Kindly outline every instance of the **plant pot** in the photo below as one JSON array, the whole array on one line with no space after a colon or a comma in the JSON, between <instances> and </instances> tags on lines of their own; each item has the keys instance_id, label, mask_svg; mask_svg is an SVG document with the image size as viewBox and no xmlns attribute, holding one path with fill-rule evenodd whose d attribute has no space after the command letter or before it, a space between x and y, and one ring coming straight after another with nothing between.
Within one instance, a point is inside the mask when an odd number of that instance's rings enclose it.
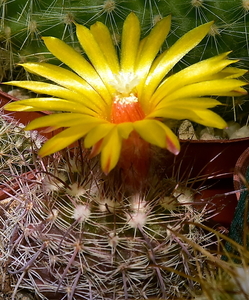
<instances>
[{"instance_id":1,"label":"plant pot","mask_svg":"<svg viewBox=\"0 0 249 300\"><path fill-rule=\"evenodd\" d=\"M181 140L181 150L178 156L176 156L169 154L166 159L166 162L169 166L171 173L174 168L178 172L180 176L191 178L201 177L206 178L225 178L232 177L236 163L239 157L249 146L249 137L244 138L227 140Z\"/></svg>"},{"instance_id":2,"label":"plant pot","mask_svg":"<svg viewBox=\"0 0 249 300\"><path fill-rule=\"evenodd\" d=\"M227 228L229 228L234 216L235 209L237 205L237 200L233 186L233 177L228 177L230 178L225 178L208 180L205 182L206 188L201 191L195 195L195 203L196 203L195 207L200 210L204 209L207 214L206 218L210 227L212 227L219 224Z\"/></svg>"},{"instance_id":3,"label":"plant pot","mask_svg":"<svg viewBox=\"0 0 249 300\"><path fill-rule=\"evenodd\" d=\"M208 141L204 140L181 141L181 150L179 155L175 157L170 155L165 159L169 167L167 173L168 177L173 174L182 180L184 179L191 182L195 182L192 186L200 191L196 196L196 202L202 210L205 205L208 211L210 211L210 222L214 224L218 223L227 227L231 224L237 204L237 197L234 188L234 183L233 179L236 163L239 157L249 146L249 138L241 138L243 139L223 140L212 140Z\"/></svg>"}]
</instances>

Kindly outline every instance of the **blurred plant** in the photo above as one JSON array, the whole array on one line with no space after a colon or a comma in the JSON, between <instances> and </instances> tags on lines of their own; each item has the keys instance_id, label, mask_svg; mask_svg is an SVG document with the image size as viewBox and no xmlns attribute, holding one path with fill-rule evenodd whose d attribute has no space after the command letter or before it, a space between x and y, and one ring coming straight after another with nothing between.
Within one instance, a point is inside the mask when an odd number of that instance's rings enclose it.
<instances>
[{"instance_id":1,"label":"blurred plant","mask_svg":"<svg viewBox=\"0 0 249 300\"><path fill-rule=\"evenodd\" d=\"M214 229L206 228L208 231L212 231L218 238L218 251L222 256L217 260L213 260L213 264L215 272L206 272L202 282L202 292L194 299L203 300L244 300L249 299L249 288L248 283L249 277L249 250L247 244L240 244L228 237L215 231ZM227 251L227 242L230 246L230 251ZM244 234L248 237L247 231L245 229Z\"/></svg>"}]
</instances>

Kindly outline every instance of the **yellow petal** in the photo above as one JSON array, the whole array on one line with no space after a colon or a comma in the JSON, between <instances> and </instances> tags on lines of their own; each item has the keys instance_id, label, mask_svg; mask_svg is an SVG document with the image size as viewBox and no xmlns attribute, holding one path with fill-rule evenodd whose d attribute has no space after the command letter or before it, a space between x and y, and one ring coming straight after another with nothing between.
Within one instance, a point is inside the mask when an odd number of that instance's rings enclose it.
<instances>
[{"instance_id":1,"label":"yellow petal","mask_svg":"<svg viewBox=\"0 0 249 300\"><path fill-rule=\"evenodd\" d=\"M210 110L196 110L198 109L194 110L194 111L199 118L200 119L192 119L192 121L194 121L205 126L218 128L219 129L225 129L223 128L227 127L227 123L217 114Z\"/></svg>"},{"instance_id":2,"label":"yellow petal","mask_svg":"<svg viewBox=\"0 0 249 300\"><path fill-rule=\"evenodd\" d=\"M98 44L101 50L104 55L109 66L114 74L117 74L119 71L119 63L117 53L113 43L112 36L111 38L110 32L106 25L100 22L97 22L91 26L90 30Z\"/></svg>"},{"instance_id":3,"label":"yellow petal","mask_svg":"<svg viewBox=\"0 0 249 300\"><path fill-rule=\"evenodd\" d=\"M162 148L166 148L170 151L175 154L178 154L179 152L180 147L179 142L177 138L174 134L167 126L156 120L141 120L143 121L138 121L133 124L134 128L143 139L151 144L155 145Z\"/></svg>"},{"instance_id":4,"label":"yellow petal","mask_svg":"<svg viewBox=\"0 0 249 300\"><path fill-rule=\"evenodd\" d=\"M248 91L246 89L238 87L239 88L236 88L232 91L225 94L228 96L240 96L247 95L248 93ZM223 96L221 93L220 96ZM247 82L246 84L248 84Z\"/></svg>"},{"instance_id":5,"label":"yellow petal","mask_svg":"<svg viewBox=\"0 0 249 300\"><path fill-rule=\"evenodd\" d=\"M144 38L140 40L137 52L137 57L135 65L135 70L137 70L137 62L139 58L140 58L142 54L143 48L146 42L148 36L144 37Z\"/></svg>"},{"instance_id":6,"label":"yellow petal","mask_svg":"<svg viewBox=\"0 0 249 300\"><path fill-rule=\"evenodd\" d=\"M93 123L96 124L105 123L105 121L100 119L85 115L77 113L59 113L57 114L53 114L38 118L30 122L25 128L25 130L33 130L38 128L47 127L54 127L58 128L63 127L82 126Z\"/></svg>"},{"instance_id":7,"label":"yellow petal","mask_svg":"<svg viewBox=\"0 0 249 300\"><path fill-rule=\"evenodd\" d=\"M103 143L103 139L102 139L99 141L94 145L93 146L91 150L91 152L89 156L89 160L90 159L94 157L100 153L102 148Z\"/></svg>"},{"instance_id":8,"label":"yellow petal","mask_svg":"<svg viewBox=\"0 0 249 300\"><path fill-rule=\"evenodd\" d=\"M228 52L197 63L190 66L167 78L159 87L155 92L150 101L155 105L162 99L174 91L184 86L198 82L210 79L210 80L214 79L211 77L216 73L220 72L223 69L228 65L235 61L225 59L229 52Z\"/></svg>"},{"instance_id":9,"label":"yellow petal","mask_svg":"<svg viewBox=\"0 0 249 300\"><path fill-rule=\"evenodd\" d=\"M89 62L79 53L71 47L59 39L54 37L43 37L45 44L49 51L61 61L67 65L80 76L88 82L104 99L107 103L111 103L111 96L106 87L101 79L98 74Z\"/></svg>"},{"instance_id":10,"label":"yellow petal","mask_svg":"<svg viewBox=\"0 0 249 300\"><path fill-rule=\"evenodd\" d=\"M210 98L191 98L189 99L177 99L174 101L169 103L163 107L157 109L151 114L147 117L163 117L169 119L177 119L179 120L188 119L206 126L220 128L225 128L226 124L225 121L216 114L211 111L207 109L221 104L220 102L214 99ZM207 115L205 119L202 118Z\"/></svg>"},{"instance_id":11,"label":"yellow petal","mask_svg":"<svg viewBox=\"0 0 249 300\"><path fill-rule=\"evenodd\" d=\"M78 102L83 105L84 105L89 108L94 112L94 111L100 115L104 114L103 113L102 109L96 105L95 101L90 100L85 97L74 91L69 90L60 86L37 81L11 81L3 84L13 85L18 87L25 88L39 94L46 94L57 97L62 99L62 98L66 100L70 100L74 102Z\"/></svg>"},{"instance_id":12,"label":"yellow petal","mask_svg":"<svg viewBox=\"0 0 249 300\"><path fill-rule=\"evenodd\" d=\"M119 134L123 139L127 139L132 131L133 131L134 127L133 128L133 123L129 122L123 122L125 123L121 123L117 125Z\"/></svg>"},{"instance_id":13,"label":"yellow petal","mask_svg":"<svg viewBox=\"0 0 249 300\"><path fill-rule=\"evenodd\" d=\"M21 65L29 72L37 74L48 79L53 81L58 84L68 89L76 92L81 94L92 101L93 98L97 106L102 109L104 113L106 109L105 104L102 97L83 79L76 74L70 71L60 67L51 64L43 63L26 63Z\"/></svg>"},{"instance_id":14,"label":"yellow petal","mask_svg":"<svg viewBox=\"0 0 249 300\"><path fill-rule=\"evenodd\" d=\"M180 145L179 140L175 134L171 131L171 129L164 124L162 123L160 123L160 126L164 129L166 136L166 147L169 151L175 155L178 155L180 151Z\"/></svg>"},{"instance_id":15,"label":"yellow petal","mask_svg":"<svg viewBox=\"0 0 249 300\"><path fill-rule=\"evenodd\" d=\"M162 55L160 59L157 63L152 65L152 68L145 83L144 88L144 92L143 96L147 99L150 99L154 91L161 81L179 60L198 44L208 33L213 22L209 22L191 30L182 37Z\"/></svg>"},{"instance_id":16,"label":"yellow petal","mask_svg":"<svg viewBox=\"0 0 249 300\"><path fill-rule=\"evenodd\" d=\"M148 142L152 144L162 148L166 148L166 144L165 133L161 126L160 127L160 122L155 120L140 120L142 121L138 121L133 124L134 128L143 139Z\"/></svg>"},{"instance_id":17,"label":"yellow petal","mask_svg":"<svg viewBox=\"0 0 249 300\"><path fill-rule=\"evenodd\" d=\"M104 137L108 135L108 134L116 125L112 123L104 123L106 124L101 124L93 128L86 136L84 140L84 145L86 148L90 148L91 147Z\"/></svg>"},{"instance_id":18,"label":"yellow petal","mask_svg":"<svg viewBox=\"0 0 249 300\"><path fill-rule=\"evenodd\" d=\"M213 95L218 96L222 95L224 96L229 95L229 94L234 91L241 92L245 91L239 87L246 85L247 83L243 81L234 79L224 79L222 80L213 80L201 82L196 83L188 85L176 90L176 91L169 95L165 97L162 101L163 102L175 101L176 99L183 98L191 98L203 96L208 95Z\"/></svg>"},{"instance_id":19,"label":"yellow petal","mask_svg":"<svg viewBox=\"0 0 249 300\"><path fill-rule=\"evenodd\" d=\"M61 150L66 147L70 145L76 141L84 136L87 132L97 125L93 123L88 123L83 126L84 127L74 126L66 129L53 137L46 142L39 151L38 154L42 157L46 156Z\"/></svg>"},{"instance_id":20,"label":"yellow petal","mask_svg":"<svg viewBox=\"0 0 249 300\"><path fill-rule=\"evenodd\" d=\"M122 36L121 49L121 71L125 73L133 73L134 71L135 62L137 55L140 38L140 23L137 17L134 13L130 13L126 19L123 26Z\"/></svg>"},{"instance_id":21,"label":"yellow petal","mask_svg":"<svg viewBox=\"0 0 249 300\"><path fill-rule=\"evenodd\" d=\"M73 91L67 89L60 86L38 81L8 81L10 82L6 82L3 84L10 85L15 85L13 86L24 88L39 94L45 94L61 98L73 100L75 99L78 100L82 98L82 95L79 94Z\"/></svg>"},{"instance_id":22,"label":"yellow petal","mask_svg":"<svg viewBox=\"0 0 249 300\"><path fill-rule=\"evenodd\" d=\"M244 69L242 69L234 67L228 67L226 68L220 72L216 74L216 77L212 79L217 79L232 78L236 78L241 77L247 73L248 73L248 70Z\"/></svg>"},{"instance_id":23,"label":"yellow petal","mask_svg":"<svg viewBox=\"0 0 249 300\"><path fill-rule=\"evenodd\" d=\"M157 106L155 110L155 112L160 109L163 108L167 109L172 107L172 109L178 109L178 108L191 110L192 109L201 109L210 108L214 107L218 105L222 105L223 104L219 101L215 99L211 98L204 98L198 97L196 98L190 98L176 99L173 101L168 102L166 101L161 101Z\"/></svg>"},{"instance_id":24,"label":"yellow petal","mask_svg":"<svg viewBox=\"0 0 249 300\"><path fill-rule=\"evenodd\" d=\"M94 36L88 28L82 25L76 24L76 33L79 41L81 45L85 51L92 64L98 73L104 83L111 93L115 91L113 89L112 87L109 83L113 78L113 74L111 69L103 53Z\"/></svg>"},{"instance_id":25,"label":"yellow petal","mask_svg":"<svg viewBox=\"0 0 249 300\"><path fill-rule=\"evenodd\" d=\"M101 166L104 173L107 174L115 167L119 159L122 145L122 139L119 134L118 131L117 126L115 126L104 139L103 142L101 153Z\"/></svg>"},{"instance_id":26,"label":"yellow petal","mask_svg":"<svg viewBox=\"0 0 249 300\"><path fill-rule=\"evenodd\" d=\"M159 21L151 31L148 36L144 39L142 43L140 42L139 54L136 59L135 70L136 74L141 80L137 88L142 88L143 85L152 63L154 60L169 32L171 23L171 16L169 16Z\"/></svg>"},{"instance_id":27,"label":"yellow petal","mask_svg":"<svg viewBox=\"0 0 249 300\"><path fill-rule=\"evenodd\" d=\"M191 109L179 107L181 108L179 108L172 105L172 107L166 107L154 112L150 115L147 117L161 117L169 119L182 120L187 119L206 126L219 128L222 129L226 127L226 123L220 116L208 109L199 109L189 108Z\"/></svg>"},{"instance_id":28,"label":"yellow petal","mask_svg":"<svg viewBox=\"0 0 249 300\"><path fill-rule=\"evenodd\" d=\"M147 118L160 118L173 119L177 120L188 119L193 120L191 119L197 118L197 116L193 110L187 108L177 107L173 105L172 106L164 107L157 109L148 115Z\"/></svg>"},{"instance_id":29,"label":"yellow petal","mask_svg":"<svg viewBox=\"0 0 249 300\"><path fill-rule=\"evenodd\" d=\"M46 97L48 98L31 98L29 99L12 102L4 106L4 109L11 111L40 111L44 110L55 111L66 111L87 114L92 115L96 115L96 113L92 110L79 103L68 100L55 98L50 98Z\"/></svg>"}]
</instances>

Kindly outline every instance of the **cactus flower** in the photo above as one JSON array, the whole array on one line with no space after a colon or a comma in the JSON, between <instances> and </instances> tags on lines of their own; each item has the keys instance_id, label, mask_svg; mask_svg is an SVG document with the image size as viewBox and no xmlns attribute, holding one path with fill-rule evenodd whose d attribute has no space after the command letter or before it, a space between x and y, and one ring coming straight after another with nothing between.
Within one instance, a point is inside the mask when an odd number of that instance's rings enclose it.
<instances>
[{"instance_id":1,"label":"cactus flower","mask_svg":"<svg viewBox=\"0 0 249 300\"><path fill-rule=\"evenodd\" d=\"M97 22L89 28L82 25L76 24L76 35L88 59L59 39L52 37L44 37L43 41L50 52L72 70L47 63L27 63L21 64L28 72L38 74L51 82L27 81L13 81L6 84L28 89L36 93L50 95L50 97L41 97L17 101L6 105L4 109L12 111L33 111L46 110L57 112L34 120L27 125L26 130L31 130L43 127L60 128L66 128L45 143L39 151L40 156L45 156L60 150L79 139L84 138L84 146L92 149L93 156L101 153L101 167L106 174L115 167L119 160L124 142L133 136L153 145L167 149L173 153L178 154L180 147L178 139L168 126L164 125L164 119L187 119L208 126L219 128L226 128L226 123L220 116L208 109L220 104L219 100L207 96L238 96L247 93L242 87L246 82L236 79L247 71L228 66L236 60L229 60L226 53L204 60L189 66L176 73L171 72L173 67L208 34L213 22L206 23L188 32L169 48L158 55L159 51L169 32L171 20L170 16L160 20L146 37L140 40L140 23L135 13L130 13L124 22L119 55L117 52L109 30L103 23Z\"/></svg>"}]
</instances>

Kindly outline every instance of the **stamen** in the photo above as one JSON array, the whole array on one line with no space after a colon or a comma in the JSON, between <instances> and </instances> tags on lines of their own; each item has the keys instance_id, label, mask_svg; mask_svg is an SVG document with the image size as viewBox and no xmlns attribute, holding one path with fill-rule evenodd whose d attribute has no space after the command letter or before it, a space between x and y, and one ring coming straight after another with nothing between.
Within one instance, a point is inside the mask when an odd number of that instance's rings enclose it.
<instances>
[{"instance_id":1,"label":"stamen","mask_svg":"<svg viewBox=\"0 0 249 300\"><path fill-rule=\"evenodd\" d=\"M133 103L138 102L138 98L132 93L130 93L130 95L125 97L121 95L115 95L114 99L114 103L119 103L123 105L127 105Z\"/></svg>"}]
</instances>

